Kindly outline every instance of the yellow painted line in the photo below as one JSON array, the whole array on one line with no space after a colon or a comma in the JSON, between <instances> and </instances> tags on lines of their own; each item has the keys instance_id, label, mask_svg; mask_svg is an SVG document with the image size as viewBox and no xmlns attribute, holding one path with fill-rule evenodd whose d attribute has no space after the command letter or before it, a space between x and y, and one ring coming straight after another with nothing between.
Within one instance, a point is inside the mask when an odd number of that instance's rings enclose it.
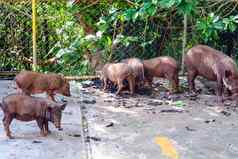
<instances>
[{"instance_id":1,"label":"yellow painted line","mask_svg":"<svg viewBox=\"0 0 238 159\"><path fill-rule=\"evenodd\" d=\"M159 145L160 145L161 150L163 155L167 156L170 159L180 159L179 155L176 149L173 145L169 139L170 138L159 136L155 138L155 143Z\"/></svg>"}]
</instances>

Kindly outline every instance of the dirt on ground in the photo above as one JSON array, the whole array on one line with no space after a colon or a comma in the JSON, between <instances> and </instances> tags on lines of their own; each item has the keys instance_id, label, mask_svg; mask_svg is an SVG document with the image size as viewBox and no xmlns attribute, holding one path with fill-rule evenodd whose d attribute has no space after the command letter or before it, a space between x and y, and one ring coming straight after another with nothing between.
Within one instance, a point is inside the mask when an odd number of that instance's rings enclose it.
<instances>
[{"instance_id":1,"label":"dirt on ground","mask_svg":"<svg viewBox=\"0 0 238 159\"><path fill-rule=\"evenodd\" d=\"M196 80L196 88L201 92L196 96L190 96L187 92L187 82L185 78L181 76L180 83L182 92L177 94L168 95L168 81L159 79L154 80L153 90L147 89L140 90L137 94L131 96L128 92L124 91L122 96L116 96L113 91L103 92L100 88L100 82L97 81L71 82L71 87L72 97L68 98L58 95L56 100L68 100L68 105L63 113L62 126L64 131L58 131L51 123L50 128L53 133L46 137L41 137L39 130L35 121L29 122L23 122L14 120L11 126L12 133L16 138L11 140L6 138L2 123L0 125L0 159L53 159L57 158L72 159L76 158L111 159L215 159L236 159L238 154L238 141L237 137L238 127L237 121L238 117L238 108L233 101L226 101L223 108L216 103L216 98L214 89L216 85L212 82L206 81L202 79ZM14 82L10 80L0 80L0 98L14 92ZM4 117L2 111L0 111L0 118Z\"/></svg>"}]
</instances>

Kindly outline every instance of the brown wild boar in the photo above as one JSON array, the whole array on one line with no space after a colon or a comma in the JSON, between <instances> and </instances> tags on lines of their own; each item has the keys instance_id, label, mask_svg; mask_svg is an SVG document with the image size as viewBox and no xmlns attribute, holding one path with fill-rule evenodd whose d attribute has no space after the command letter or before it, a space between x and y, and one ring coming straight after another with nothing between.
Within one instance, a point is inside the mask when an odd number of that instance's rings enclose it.
<instances>
[{"instance_id":1,"label":"brown wild boar","mask_svg":"<svg viewBox=\"0 0 238 159\"><path fill-rule=\"evenodd\" d=\"M130 59L125 59L120 62L125 63L126 63L132 68L135 75L135 83L136 81L135 85L138 87L143 87L144 81L144 70L143 61L137 58L128 58Z\"/></svg>"},{"instance_id":2,"label":"brown wild boar","mask_svg":"<svg viewBox=\"0 0 238 159\"><path fill-rule=\"evenodd\" d=\"M145 73L145 81L149 83L150 87L152 85L153 77L157 77L164 78L168 79L170 81L170 85L172 85L172 90L171 88L170 92L174 91L177 92L178 90L179 85L179 81L178 74L179 70L176 61L171 57L166 56L162 57L158 57L143 61L144 65Z\"/></svg>"},{"instance_id":3,"label":"brown wild boar","mask_svg":"<svg viewBox=\"0 0 238 159\"><path fill-rule=\"evenodd\" d=\"M213 81L217 81L217 101L222 103L224 99L223 96L224 91L223 87L227 88L233 95L237 95L238 91L238 72L237 67L235 63L231 58L219 51L207 46L203 45L198 45L193 47L189 50L185 56L184 60L185 64L188 74L188 78L189 88L190 92L195 91L195 85L194 81L197 76L201 76L206 78L209 80Z\"/></svg>"},{"instance_id":4,"label":"brown wild boar","mask_svg":"<svg viewBox=\"0 0 238 159\"><path fill-rule=\"evenodd\" d=\"M45 136L50 132L48 126L48 121L54 123L55 127L59 129L60 130L62 130L61 125L61 115L66 106L66 103L64 103L60 104L47 99L35 97L27 96L29 95L19 94L13 94L7 96L3 98L2 103L0 103L0 106L4 112L3 123L6 134L9 138L14 138L11 136L10 125L11 123L14 118L21 121L29 121L36 120L39 127L41 131L41 136Z\"/></svg>"},{"instance_id":5,"label":"brown wild boar","mask_svg":"<svg viewBox=\"0 0 238 159\"><path fill-rule=\"evenodd\" d=\"M118 95L121 91L123 87L123 81L126 80L127 80L129 84L130 92L132 94L134 93L135 81L135 76L131 67L124 63L112 63L104 65L101 76L101 80L103 81L104 88L103 88L104 90L107 89L108 83L108 81L110 81L114 84L117 85L118 89L116 93Z\"/></svg>"},{"instance_id":6,"label":"brown wild boar","mask_svg":"<svg viewBox=\"0 0 238 159\"><path fill-rule=\"evenodd\" d=\"M66 96L70 96L70 86L68 81L64 79L64 77L60 75L52 73L47 74L29 71L21 71L15 78L15 83L16 81L17 88L22 90L22 92L28 95L46 92L49 98L50 99L54 101L55 100L54 97L55 93L59 93Z\"/></svg>"}]
</instances>

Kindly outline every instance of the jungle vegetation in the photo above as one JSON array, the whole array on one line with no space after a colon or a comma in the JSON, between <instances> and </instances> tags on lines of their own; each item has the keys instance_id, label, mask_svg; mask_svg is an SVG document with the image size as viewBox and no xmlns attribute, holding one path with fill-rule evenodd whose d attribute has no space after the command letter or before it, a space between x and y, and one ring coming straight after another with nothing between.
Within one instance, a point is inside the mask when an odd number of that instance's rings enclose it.
<instances>
[{"instance_id":1,"label":"jungle vegetation","mask_svg":"<svg viewBox=\"0 0 238 159\"><path fill-rule=\"evenodd\" d=\"M183 51L197 44L205 44L222 51L237 60L238 46L238 0L78 0L72 1L37 0L37 55L39 71L48 72L56 72L68 75L78 75L93 74L98 63L118 61L124 58L133 57L144 59L165 55L175 57L180 64L183 55ZM32 18L31 1L2 1L0 3L0 68L3 70L12 70L31 69L32 61Z\"/></svg>"}]
</instances>

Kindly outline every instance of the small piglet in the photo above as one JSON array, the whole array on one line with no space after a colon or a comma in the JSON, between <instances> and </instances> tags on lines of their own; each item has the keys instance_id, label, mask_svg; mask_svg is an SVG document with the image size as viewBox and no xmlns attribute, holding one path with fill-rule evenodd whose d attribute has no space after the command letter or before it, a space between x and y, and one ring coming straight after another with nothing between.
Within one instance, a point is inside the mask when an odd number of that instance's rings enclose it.
<instances>
[{"instance_id":1,"label":"small piglet","mask_svg":"<svg viewBox=\"0 0 238 159\"><path fill-rule=\"evenodd\" d=\"M184 60L188 74L188 79L189 87L190 91L195 91L195 85L194 81L197 76L201 76L206 78L209 80L213 81L217 81L217 99L218 103L223 102L223 91L224 93L223 87L227 88L233 95L237 96L238 92L238 72L236 63L229 57L221 52L210 47L203 45L199 45L192 47L187 53L184 59Z\"/></svg>"},{"instance_id":2,"label":"small piglet","mask_svg":"<svg viewBox=\"0 0 238 159\"><path fill-rule=\"evenodd\" d=\"M11 123L14 118L21 121L29 121L36 120L39 127L41 131L41 136L45 136L50 132L48 126L48 121L54 123L55 127L59 129L60 130L62 130L61 125L61 115L66 106L66 103L64 103L60 104L47 99L35 97L27 96L29 95L17 94L12 94L3 98L2 103L0 103L0 106L4 112L3 123L6 134L10 139L14 137L11 136L10 125Z\"/></svg>"},{"instance_id":3,"label":"small piglet","mask_svg":"<svg viewBox=\"0 0 238 159\"><path fill-rule=\"evenodd\" d=\"M112 82L112 83L117 85L118 87L118 89L116 93L118 95L121 91L124 86L123 83L124 80L127 80L129 84L130 89L130 93L132 94L134 93L135 83L135 76L133 72L133 70L128 64L122 63L111 63L104 65L101 76L101 80L103 81L104 89L103 87L104 91L106 88L107 90L108 82Z\"/></svg>"},{"instance_id":4,"label":"small piglet","mask_svg":"<svg viewBox=\"0 0 238 159\"><path fill-rule=\"evenodd\" d=\"M144 83L144 68L143 61L137 58L127 58L129 59L125 59L120 62L125 63L126 63L132 68L134 73L136 77L135 78L136 84L134 84L138 87L143 87Z\"/></svg>"},{"instance_id":5,"label":"small piglet","mask_svg":"<svg viewBox=\"0 0 238 159\"><path fill-rule=\"evenodd\" d=\"M172 89L170 91L172 94L172 91L178 91L179 84L179 80L178 75L179 69L176 61L171 57L165 56L161 56L163 57L158 57L143 61L144 65L145 73L145 80L149 83L150 87L152 85L153 77L158 77L165 78L169 80L171 85L172 85Z\"/></svg>"},{"instance_id":6,"label":"small piglet","mask_svg":"<svg viewBox=\"0 0 238 159\"><path fill-rule=\"evenodd\" d=\"M29 71L22 71L15 77L15 81L18 89L21 89L22 92L28 95L46 92L49 98L50 99L54 101L55 101L54 97L55 93L59 93L66 96L70 96L70 86L68 81L64 79L64 77L60 75L52 73L47 74Z\"/></svg>"}]
</instances>

